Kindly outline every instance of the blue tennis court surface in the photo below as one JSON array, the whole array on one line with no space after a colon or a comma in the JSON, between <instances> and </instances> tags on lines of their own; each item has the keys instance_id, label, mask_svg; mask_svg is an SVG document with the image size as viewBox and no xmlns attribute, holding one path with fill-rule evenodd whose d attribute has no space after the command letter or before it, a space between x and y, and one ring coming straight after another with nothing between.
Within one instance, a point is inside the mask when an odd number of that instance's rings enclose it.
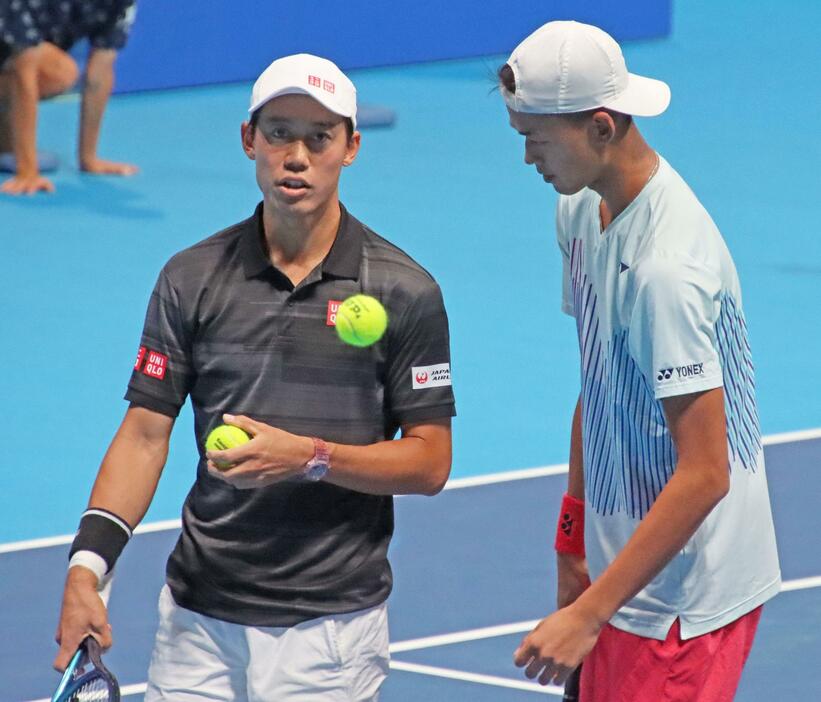
<instances>
[{"instance_id":1,"label":"blue tennis court surface","mask_svg":"<svg viewBox=\"0 0 821 702\"><path fill-rule=\"evenodd\" d=\"M435 499L407 497L397 499L397 535L391 550L396 584L390 607L393 670L382 695L388 702L415 702L422 699L468 702L487 700L530 700L541 694L556 695L556 687L541 688L525 680L512 663L512 654L522 637L550 609L555 598L555 576L549 528L566 479L562 466L535 472L535 477L500 476L504 481L470 486L457 482ZM737 699L746 702L821 699L821 683L813 667L821 642L821 556L816 544L821 522L817 504L819 477L813 469L821 452L821 438L797 440L770 439L766 451L786 591L765 606L761 627ZM47 697L59 676L48 669L55 650L50 644L59 609L60 593L68 545L60 545L0 553L0 629L16 633L0 640L6 688L0 694L0 700L39 700ZM116 643L106 659L132 700L141 700L156 621L156 599L163 580L165 559L177 536L177 527L136 535L121 559L110 608Z\"/></svg>"},{"instance_id":2,"label":"blue tennis court surface","mask_svg":"<svg viewBox=\"0 0 821 702\"><path fill-rule=\"evenodd\" d=\"M44 104L39 125L40 145L60 156L55 196L0 200L0 234L4 243L3 342L0 346L0 416L6 441L0 527L0 670L0 701L41 699L50 694L58 676L50 670L67 546L28 542L74 531L102 455L126 408L122 398L137 348L145 306L157 273L169 255L248 215L259 198L251 166L240 150L239 135L250 84L116 96L106 116L101 155L138 163L142 172L131 180L81 176L73 166L78 102L70 96ZM819 332L816 309L821 292L821 239L817 232L821 145L806 122L821 104L821 82L814 77L821 5L802 0L774 9L770 3L678 2L669 39L625 46L630 69L669 81L674 99L666 116L639 122L644 135L683 175L718 223L738 266L757 374L758 394L782 567L788 589L768 605L737 699L743 702L821 699L821 681L813 666L821 650L821 519L817 505L821 490L821 396L817 379ZM451 323L457 416L454 426L454 479L462 480L566 461L570 417L578 389L578 356L573 321L559 313L560 260L553 238L554 195L522 161L523 144L509 126L491 77L503 56L354 72L361 100L397 110L395 127L364 132L361 156L343 176L343 200L354 214L424 263L443 287ZM397 501L397 534L391 551L397 580L390 608L394 669L382 697L388 702L418 700L528 700L552 692L530 686L509 661L524 630L553 607L554 577L550 540L564 476L555 473L451 489L436 498L402 498ZM107 659L135 701L141 697L165 561L176 537L174 526L135 537L122 559L111 605L117 643ZM191 411L185 408L175 430L169 461L146 524L175 519L193 476L195 457Z\"/></svg>"}]
</instances>

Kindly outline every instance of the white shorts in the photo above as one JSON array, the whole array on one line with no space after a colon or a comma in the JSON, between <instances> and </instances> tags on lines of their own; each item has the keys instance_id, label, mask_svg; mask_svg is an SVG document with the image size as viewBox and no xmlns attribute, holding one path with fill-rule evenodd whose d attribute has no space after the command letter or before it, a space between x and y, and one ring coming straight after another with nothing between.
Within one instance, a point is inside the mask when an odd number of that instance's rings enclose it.
<instances>
[{"instance_id":1,"label":"white shorts","mask_svg":"<svg viewBox=\"0 0 821 702\"><path fill-rule=\"evenodd\" d=\"M385 604L365 610L310 620L291 627L255 627L226 622L184 609L175 603L167 585L162 588L159 600L160 622L150 665L145 702L177 702L245 700L249 702L376 702L389 667L387 609Z\"/></svg>"}]
</instances>

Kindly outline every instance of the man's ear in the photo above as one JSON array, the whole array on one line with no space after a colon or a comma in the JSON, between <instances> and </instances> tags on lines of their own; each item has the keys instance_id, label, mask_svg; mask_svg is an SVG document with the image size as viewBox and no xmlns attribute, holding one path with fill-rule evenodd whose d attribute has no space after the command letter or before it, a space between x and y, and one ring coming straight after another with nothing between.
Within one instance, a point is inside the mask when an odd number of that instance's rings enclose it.
<instances>
[{"instance_id":1,"label":"man's ear","mask_svg":"<svg viewBox=\"0 0 821 702\"><path fill-rule=\"evenodd\" d=\"M243 149L249 159L255 160L255 154L254 139L255 127L250 124L250 122L243 122L241 125L241 140Z\"/></svg>"},{"instance_id":2,"label":"man's ear","mask_svg":"<svg viewBox=\"0 0 821 702\"><path fill-rule=\"evenodd\" d=\"M361 143L361 133L358 131L354 131L348 142L346 155L343 161L343 166L348 166L352 164L358 153Z\"/></svg>"},{"instance_id":3,"label":"man's ear","mask_svg":"<svg viewBox=\"0 0 821 702\"><path fill-rule=\"evenodd\" d=\"M617 128L613 116L604 110L600 110L593 114L590 124L590 135L596 145L604 145L612 141L616 137Z\"/></svg>"}]
</instances>

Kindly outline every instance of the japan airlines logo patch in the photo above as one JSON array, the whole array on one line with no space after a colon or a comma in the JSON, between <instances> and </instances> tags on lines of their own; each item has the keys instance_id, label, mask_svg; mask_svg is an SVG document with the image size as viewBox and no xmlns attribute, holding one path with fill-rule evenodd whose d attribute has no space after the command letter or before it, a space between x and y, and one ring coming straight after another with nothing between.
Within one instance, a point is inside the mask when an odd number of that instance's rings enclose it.
<instances>
[{"instance_id":1,"label":"japan airlines logo patch","mask_svg":"<svg viewBox=\"0 0 821 702\"><path fill-rule=\"evenodd\" d=\"M143 374L160 380L164 379L168 365L168 356L141 346L138 351L137 358L134 368L138 373L141 370Z\"/></svg>"},{"instance_id":2,"label":"japan airlines logo patch","mask_svg":"<svg viewBox=\"0 0 821 702\"><path fill-rule=\"evenodd\" d=\"M414 390L425 389L434 387L451 386L450 366L448 362L440 364L423 366L414 366L411 370L412 381Z\"/></svg>"}]
</instances>

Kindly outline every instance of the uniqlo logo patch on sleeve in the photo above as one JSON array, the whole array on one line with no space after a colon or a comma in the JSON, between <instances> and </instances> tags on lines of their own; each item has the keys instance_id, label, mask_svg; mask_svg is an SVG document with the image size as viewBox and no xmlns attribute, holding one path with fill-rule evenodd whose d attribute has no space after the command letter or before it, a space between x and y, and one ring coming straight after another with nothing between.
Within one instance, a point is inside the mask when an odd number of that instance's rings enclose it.
<instances>
[{"instance_id":1,"label":"uniqlo logo patch on sleeve","mask_svg":"<svg viewBox=\"0 0 821 702\"><path fill-rule=\"evenodd\" d=\"M446 386L452 385L451 380L449 363L424 366L414 366L411 370L413 389L415 390Z\"/></svg>"},{"instance_id":2,"label":"uniqlo logo patch on sleeve","mask_svg":"<svg viewBox=\"0 0 821 702\"><path fill-rule=\"evenodd\" d=\"M164 379L168 365L168 356L149 349L146 363L142 372L146 375L160 380Z\"/></svg>"},{"instance_id":3,"label":"uniqlo logo patch on sleeve","mask_svg":"<svg viewBox=\"0 0 821 702\"><path fill-rule=\"evenodd\" d=\"M139 371L141 369L147 350L145 346L140 346L138 352L134 368L135 371Z\"/></svg>"},{"instance_id":4,"label":"uniqlo logo patch on sleeve","mask_svg":"<svg viewBox=\"0 0 821 702\"><path fill-rule=\"evenodd\" d=\"M327 308L326 323L327 326L336 326L336 316L342 301L336 300L329 300Z\"/></svg>"}]
</instances>

